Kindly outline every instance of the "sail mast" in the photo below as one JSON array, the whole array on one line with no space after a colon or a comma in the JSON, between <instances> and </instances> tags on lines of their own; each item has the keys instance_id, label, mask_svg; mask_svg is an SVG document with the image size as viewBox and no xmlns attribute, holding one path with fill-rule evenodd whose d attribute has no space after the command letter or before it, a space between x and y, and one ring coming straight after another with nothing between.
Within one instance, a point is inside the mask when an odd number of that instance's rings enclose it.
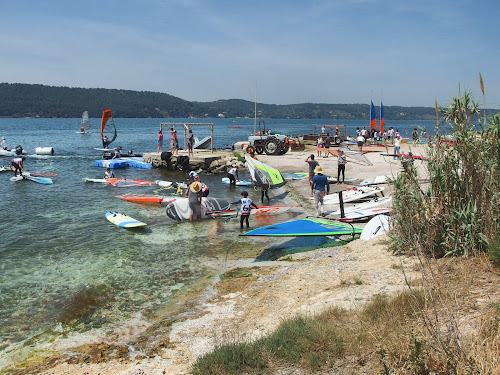
<instances>
[{"instance_id":1,"label":"sail mast","mask_svg":"<svg viewBox=\"0 0 500 375\"><path fill-rule=\"evenodd\" d=\"M255 95L254 112L254 130L253 134L256 134L257 118L257 83L256 81Z\"/></svg>"}]
</instances>

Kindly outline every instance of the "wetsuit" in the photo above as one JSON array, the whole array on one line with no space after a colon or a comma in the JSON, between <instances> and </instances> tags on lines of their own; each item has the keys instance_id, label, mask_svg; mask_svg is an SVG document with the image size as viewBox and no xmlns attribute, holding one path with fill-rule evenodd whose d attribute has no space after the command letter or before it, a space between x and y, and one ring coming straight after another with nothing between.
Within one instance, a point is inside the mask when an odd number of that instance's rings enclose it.
<instances>
[{"instance_id":1,"label":"wetsuit","mask_svg":"<svg viewBox=\"0 0 500 375\"><path fill-rule=\"evenodd\" d=\"M243 223L246 222L246 227L249 228L249 218L252 206L256 208L257 209L258 207L251 199L247 197L248 198L242 198L238 201L233 202L230 204L235 204L239 203L241 204L240 209L240 228L243 229Z\"/></svg>"},{"instance_id":2,"label":"wetsuit","mask_svg":"<svg viewBox=\"0 0 500 375\"><path fill-rule=\"evenodd\" d=\"M22 175L22 158L14 158L13 160L12 158L11 165L13 166L14 170L14 176L17 176L17 172L19 172L19 175Z\"/></svg>"},{"instance_id":3,"label":"wetsuit","mask_svg":"<svg viewBox=\"0 0 500 375\"><path fill-rule=\"evenodd\" d=\"M238 177L239 180L238 172L237 168L234 167L229 170L228 175L227 175L230 181L230 185L236 185L236 181Z\"/></svg>"}]
</instances>

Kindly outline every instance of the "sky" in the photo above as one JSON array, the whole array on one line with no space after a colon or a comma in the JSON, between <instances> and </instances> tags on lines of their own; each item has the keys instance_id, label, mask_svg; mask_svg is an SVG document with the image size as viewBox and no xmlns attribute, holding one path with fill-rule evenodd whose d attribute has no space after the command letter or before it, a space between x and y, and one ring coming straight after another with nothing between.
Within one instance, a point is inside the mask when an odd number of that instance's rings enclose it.
<instances>
[{"instance_id":1,"label":"sky","mask_svg":"<svg viewBox=\"0 0 500 375\"><path fill-rule=\"evenodd\" d=\"M483 102L479 81L479 72L483 76L487 108L497 108L500 103L500 56L498 19L500 2L480 0L255 0L251 1L233 0L0 0L0 82L40 84L60 86L163 92L190 101L212 101L220 99L244 99L269 104L323 103L336 104L383 102L385 106L434 106L434 99L443 106L461 91L470 90L478 102Z\"/></svg>"}]
</instances>

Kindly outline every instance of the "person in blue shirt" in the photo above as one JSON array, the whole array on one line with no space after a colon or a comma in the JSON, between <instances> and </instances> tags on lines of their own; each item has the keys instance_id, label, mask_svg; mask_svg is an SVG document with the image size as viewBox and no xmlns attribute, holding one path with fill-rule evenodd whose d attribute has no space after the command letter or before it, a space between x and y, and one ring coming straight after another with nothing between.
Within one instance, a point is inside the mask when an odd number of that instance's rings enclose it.
<instances>
[{"instance_id":1,"label":"person in blue shirt","mask_svg":"<svg viewBox=\"0 0 500 375\"><path fill-rule=\"evenodd\" d=\"M317 216L324 216L324 196L329 194L329 188L330 190L329 183L327 177L323 174L324 172L323 168L318 165L314 171L316 175L313 177L311 189L314 197L316 213Z\"/></svg>"}]
</instances>

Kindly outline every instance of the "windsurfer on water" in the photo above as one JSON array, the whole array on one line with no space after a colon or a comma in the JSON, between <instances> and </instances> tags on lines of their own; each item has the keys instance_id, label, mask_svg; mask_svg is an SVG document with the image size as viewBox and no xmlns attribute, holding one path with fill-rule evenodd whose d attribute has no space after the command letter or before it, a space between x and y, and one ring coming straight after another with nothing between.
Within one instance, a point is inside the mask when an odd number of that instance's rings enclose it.
<instances>
[{"instance_id":1,"label":"windsurfer on water","mask_svg":"<svg viewBox=\"0 0 500 375\"><path fill-rule=\"evenodd\" d=\"M110 143L108 136L104 135L103 138L103 148L107 149Z\"/></svg>"}]
</instances>

